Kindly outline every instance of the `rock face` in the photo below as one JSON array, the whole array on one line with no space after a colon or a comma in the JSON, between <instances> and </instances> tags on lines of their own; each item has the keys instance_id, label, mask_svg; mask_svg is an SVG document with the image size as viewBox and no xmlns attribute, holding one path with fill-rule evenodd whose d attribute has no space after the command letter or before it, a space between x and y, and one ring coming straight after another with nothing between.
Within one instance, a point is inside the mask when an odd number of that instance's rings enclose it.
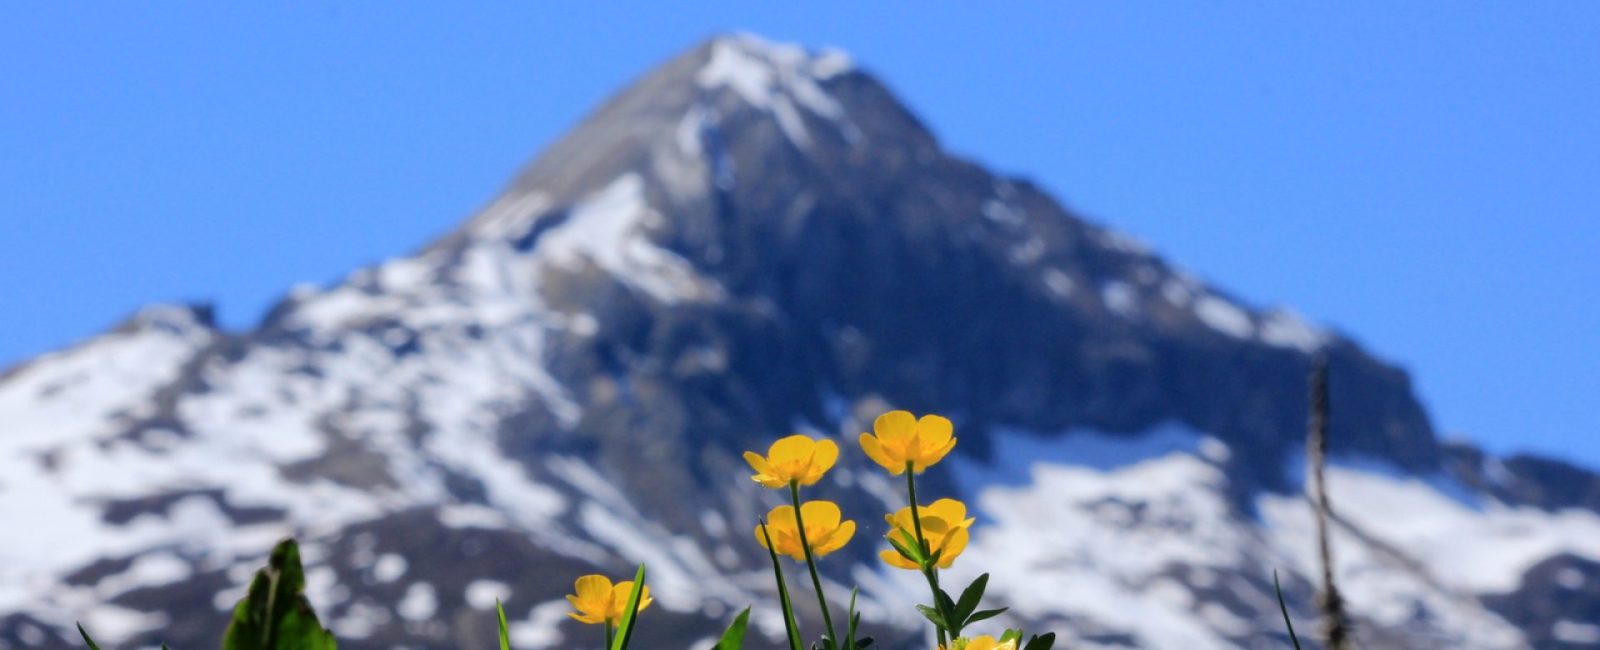
<instances>
[{"instance_id":1,"label":"rock face","mask_svg":"<svg viewBox=\"0 0 1600 650\"><path fill-rule=\"evenodd\" d=\"M857 540L826 563L835 597L860 584L866 617L890 647L916 647L918 582L876 563L883 514L905 498L855 447L853 437L888 407L944 413L957 422L958 456L925 475L924 494L964 497L982 513L955 580L991 570L994 603L1013 608L1001 622L1058 630L1071 647L1284 647L1270 576L1278 569L1294 603L1309 603L1315 574L1310 514L1298 496L1306 378L1314 352L1330 358L1337 560L1364 647L1518 648L1600 646L1594 618L1600 549L1599 481L1586 470L1536 458L1498 459L1438 440L1403 371L1287 311L1256 309L1176 268L1124 236L1070 214L1028 181L998 176L944 152L928 129L879 82L842 55L732 36L713 39L671 60L614 97L526 169L477 216L416 254L357 271L329 288L295 290L252 332L219 332L203 309L154 306L100 337L0 376L0 507L14 531L0 539L0 647L62 647L79 619L110 643L203 647L220 637L224 613L277 537L301 537L315 604L347 647L491 647L494 599L504 599L521 647L599 645L563 613L573 577L649 563L657 602L638 637L643 648L703 645L738 608L756 602L758 627L770 636L782 630L752 522L781 498L751 483L738 454L795 430L840 438L847 453L814 494L837 500L862 527Z\"/></svg>"}]
</instances>

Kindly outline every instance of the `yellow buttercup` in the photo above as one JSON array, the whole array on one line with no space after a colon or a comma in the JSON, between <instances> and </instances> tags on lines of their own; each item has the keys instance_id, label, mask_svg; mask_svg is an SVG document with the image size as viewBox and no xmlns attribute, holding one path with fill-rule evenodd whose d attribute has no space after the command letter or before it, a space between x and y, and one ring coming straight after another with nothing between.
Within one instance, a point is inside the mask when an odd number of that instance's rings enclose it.
<instances>
[{"instance_id":1,"label":"yellow buttercup","mask_svg":"<svg viewBox=\"0 0 1600 650\"><path fill-rule=\"evenodd\" d=\"M949 646L940 646L938 650L1016 650L1018 646L1015 639L1002 642L997 641L993 636L985 635L970 639L963 638L954 640Z\"/></svg>"},{"instance_id":2,"label":"yellow buttercup","mask_svg":"<svg viewBox=\"0 0 1600 650\"><path fill-rule=\"evenodd\" d=\"M828 501L810 501L802 504L800 514L805 523L805 539L810 543L813 556L819 558L841 548L852 538L856 528L855 522L841 519L841 510L835 503ZM773 551L800 561L805 560L795 509L791 506L783 505L770 510L767 520L767 534L771 536ZM755 538L765 548L769 547L759 524L755 530Z\"/></svg>"},{"instance_id":3,"label":"yellow buttercup","mask_svg":"<svg viewBox=\"0 0 1600 650\"><path fill-rule=\"evenodd\" d=\"M956 445L951 422L942 416L930 414L917 419L909 412L901 410L883 414L874 421L874 434L862 433L859 438L862 449L870 458L885 468L893 475L901 475L909 467L916 474L942 460Z\"/></svg>"},{"instance_id":4,"label":"yellow buttercup","mask_svg":"<svg viewBox=\"0 0 1600 650\"><path fill-rule=\"evenodd\" d=\"M784 488L793 482L802 485L814 485L837 461L839 450L837 444L830 440L817 440L807 436L796 434L781 439L773 443L765 457L753 452L744 452L744 458L755 472L751 478L767 488Z\"/></svg>"},{"instance_id":5,"label":"yellow buttercup","mask_svg":"<svg viewBox=\"0 0 1600 650\"><path fill-rule=\"evenodd\" d=\"M575 584L575 594L566 596L575 610L567 616L584 623L616 625L622 618L634 585L633 581L625 581L614 584L604 575L593 574L578 578ZM642 588L637 608L641 613L652 602L648 586Z\"/></svg>"},{"instance_id":6,"label":"yellow buttercup","mask_svg":"<svg viewBox=\"0 0 1600 650\"><path fill-rule=\"evenodd\" d=\"M927 506L919 506L917 516L920 521L923 539L927 542L930 553L939 552L939 558L936 564L939 568L949 568L966 547L969 540L968 529L975 519L967 517L967 508L962 502L952 499L941 499ZM891 539L902 540L902 533L916 539L916 526L910 506L885 517L891 528L889 535ZM880 557L891 566L918 571L922 568L893 549L881 551Z\"/></svg>"}]
</instances>

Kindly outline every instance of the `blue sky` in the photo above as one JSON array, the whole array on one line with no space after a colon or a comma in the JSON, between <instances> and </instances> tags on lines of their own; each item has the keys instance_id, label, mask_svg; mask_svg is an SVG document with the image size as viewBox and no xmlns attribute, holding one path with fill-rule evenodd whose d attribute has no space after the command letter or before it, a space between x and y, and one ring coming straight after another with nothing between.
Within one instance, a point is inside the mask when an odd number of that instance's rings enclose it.
<instances>
[{"instance_id":1,"label":"blue sky","mask_svg":"<svg viewBox=\"0 0 1600 650\"><path fill-rule=\"evenodd\" d=\"M1600 391L1600 69L1600 3L1319 2L1315 3L742 3L735 8L565 4L377 3L19 3L0 8L0 326L0 366L67 344L109 326L142 303L214 300L226 325L245 328L295 282L327 282L358 266L410 251L488 201L514 170L610 93L664 58L715 32L744 28L777 40L843 47L897 91L957 153L1041 183L1074 210L1140 237L1178 263L1258 304L1285 304L1352 335L1410 370L1441 431L1502 451L1537 449L1600 466L1600 432L1589 403Z\"/></svg>"}]
</instances>

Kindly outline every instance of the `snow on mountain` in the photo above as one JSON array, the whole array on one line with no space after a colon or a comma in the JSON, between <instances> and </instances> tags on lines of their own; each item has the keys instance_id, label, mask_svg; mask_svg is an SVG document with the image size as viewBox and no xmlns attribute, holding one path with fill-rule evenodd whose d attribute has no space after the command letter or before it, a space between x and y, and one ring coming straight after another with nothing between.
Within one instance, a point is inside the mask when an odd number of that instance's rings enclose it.
<instances>
[{"instance_id":1,"label":"snow on mountain","mask_svg":"<svg viewBox=\"0 0 1600 650\"><path fill-rule=\"evenodd\" d=\"M1404 373L1286 309L1258 309L1182 271L1124 235L1074 216L1026 180L999 177L943 151L930 131L850 57L738 35L715 38L671 60L617 95L530 165L474 218L416 253L356 271L330 287L297 287L252 331L219 332L201 308L150 307L110 333L0 375L0 510L13 525L0 543L0 647L62 647L81 619L109 644L212 644L248 576L279 536L302 538L312 600L347 647L489 647L494 599L505 600L518 647L561 647L585 643L564 613L572 576L648 563L657 604L639 638L653 648L703 641L734 611L757 602L754 624L775 643L782 626L750 523L777 500L750 482L738 454L794 430L850 441L890 406L945 413L957 421L961 455L925 475L927 493L960 496L977 508L981 522L955 579L988 569L1006 622L1059 630L1073 647L1285 647L1270 578L1278 570L1305 630L1313 628L1311 514L1298 492L1305 373L1315 352L1331 360L1337 560L1363 647L1559 648L1600 646L1600 483L1590 472L1544 459L1489 457L1467 446L1440 444ZM859 583L866 615L888 647L915 647L917 577L877 564L882 512L901 503L897 486L853 453L817 489L861 524L861 536L828 565L827 588L842 600Z\"/></svg>"}]
</instances>

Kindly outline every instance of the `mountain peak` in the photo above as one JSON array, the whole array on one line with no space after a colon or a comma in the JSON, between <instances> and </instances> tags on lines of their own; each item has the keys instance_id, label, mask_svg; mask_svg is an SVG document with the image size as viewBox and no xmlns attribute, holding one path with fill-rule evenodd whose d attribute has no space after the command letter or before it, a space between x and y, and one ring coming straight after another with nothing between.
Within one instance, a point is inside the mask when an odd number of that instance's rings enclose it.
<instances>
[{"instance_id":1,"label":"mountain peak","mask_svg":"<svg viewBox=\"0 0 1600 650\"><path fill-rule=\"evenodd\" d=\"M832 120L842 119L844 112L838 101L823 90L820 84L838 75L853 71L854 65L849 55L834 49L809 51L797 45L774 43L748 33L713 38L707 45L707 60L694 76L695 84L709 92L725 89L733 92L749 106L772 113L787 136L797 144L809 144L809 136L798 113L801 109Z\"/></svg>"},{"instance_id":2,"label":"mountain peak","mask_svg":"<svg viewBox=\"0 0 1600 650\"><path fill-rule=\"evenodd\" d=\"M822 81L855 70L854 61L848 53L833 47L808 48L798 44L771 41L750 32L736 32L711 38L695 50L704 49L709 50L709 59L700 76L703 85L710 87L723 80L719 75L731 72L740 74L743 81L759 81L764 87L798 78Z\"/></svg>"},{"instance_id":3,"label":"mountain peak","mask_svg":"<svg viewBox=\"0 0 1600 650\"><path fill-rule=\"evenodd\" d=\"M776 607L745 578L768 561L746 529L770 500L749 480L739 453L793 432L852 440L888 407L944 414L956 424L962 446L919 481L984 513L962 565L992 567L1009 627L1064 626L1071 639L1136 647L1259 647L1283 641L1265 566L1284 567L1290 603L1302 601L1317 573L1303 537L1313 524L1296 487L1313 354L1329 360L1331 457L1363 462L1330 466L1352 609L1375 647L1544 648L1557 623L1593 619L1592 612L1563 609L1575 593L1600 593L1600 501L1600 479L1575 468L1440 446L1404 372L1286 311L1262 311L1201 281L1124 236L1075 216L1037 187L950 155L887 88L841 55L734 34L703 41L618 92L540 157L468 224L431 249L355 272L327 289L295 289L255 331L217 332L203 308L153 307L114 332L0 378L0 510L30 521L1 541L0 593L0 647L65 647L77 619L111 642L149 646L169 614L164 641L190 646L223 633L196 623L286 534L306 541L310 597L351 647L472 645L491 583L534 646L567 643L558 576L617 571L648 561L667 622L640 630L645 647L683 647L731 606ZM862 610L885 647L905 647L916 614L869 544L855 544L823 579L861 581ZM817 491L859 517L900 503L864 455L848 453ZM1095 604L1141 602L1134 618Z\"/></svg>"}]
</instances>

